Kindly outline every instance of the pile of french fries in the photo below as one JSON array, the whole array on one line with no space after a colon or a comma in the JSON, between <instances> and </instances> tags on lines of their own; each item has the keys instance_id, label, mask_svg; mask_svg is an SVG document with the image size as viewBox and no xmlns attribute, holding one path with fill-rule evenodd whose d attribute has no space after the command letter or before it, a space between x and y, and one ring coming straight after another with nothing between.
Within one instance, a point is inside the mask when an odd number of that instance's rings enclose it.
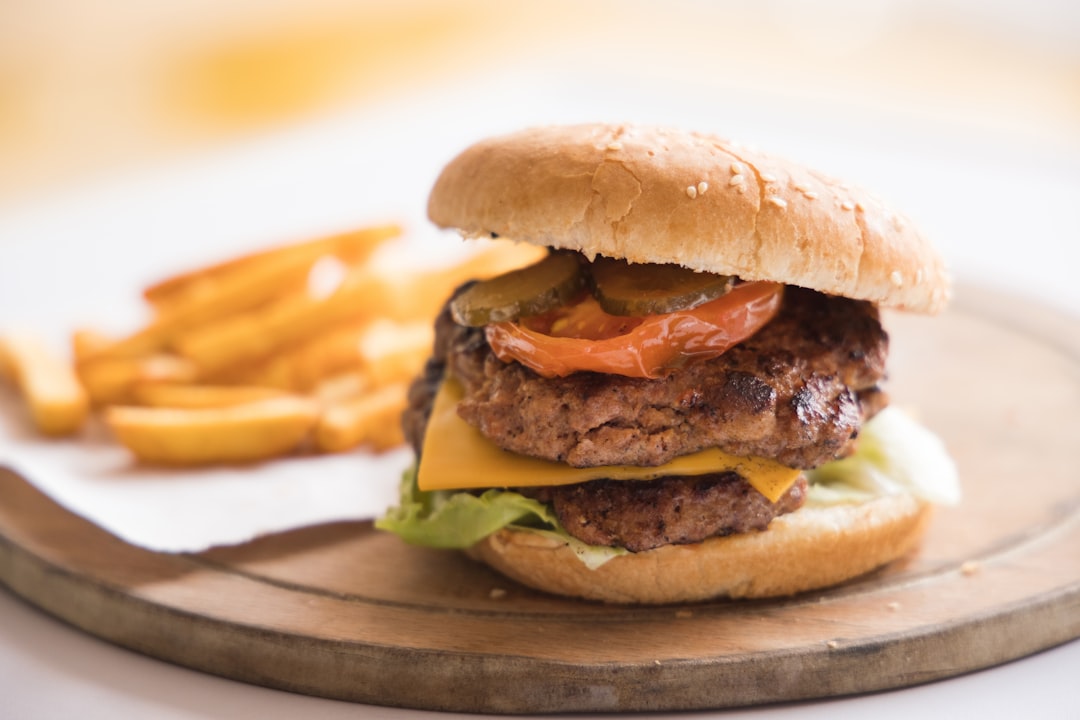
<instances>
[{"instance_id":1,"label":"pile of french fries","mask_svg":"<svg viewBox=\"0 0 1080 720\"><path fill-rule=\"evenodd\" d=\"M171 277L144 289L142 296L152 309L150 321L131 334L116 339L85 328L72 333L71 361L46 347L37 337L0 332L0 376L16 386L38 431L51 437L76 435L95 411L118 439L140 462L185 466L258 461L289 454L339 452L361 447L381 452L404 442L398 417L406 405L407 388L431 352L434 318L454 287L471 278L488 277L534 261L538 248L507 243L494 245L448 267L388 273L371 260L380 247L401 235L400 227L389 224L272 248Z\"/></svg>"}]
</instances>

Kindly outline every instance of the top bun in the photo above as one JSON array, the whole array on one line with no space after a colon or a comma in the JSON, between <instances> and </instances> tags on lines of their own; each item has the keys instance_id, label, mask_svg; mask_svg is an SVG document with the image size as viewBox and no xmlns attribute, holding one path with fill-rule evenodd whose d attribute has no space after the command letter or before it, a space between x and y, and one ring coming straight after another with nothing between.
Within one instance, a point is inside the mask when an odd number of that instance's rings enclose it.
<instances>
[{"instance_id":1,"label":"top bun","mask_svg":"<svg viewBox=\"0 0 1080 720\"><path fill-rule=\"evenodd\" d=\"M580 251L590 258L601 255L639 263L668 263L708 272L790 284L909 311L935 313L943 309L949 297L949 278L942 258L911 223L870 194L814 171L707 134L625 125L591 124L534 128L476 143L451 161L438 177L429 199L428 214L437 226L457 228L467 236L498 236L539 245Z\"/></svg>"}]
</instances>

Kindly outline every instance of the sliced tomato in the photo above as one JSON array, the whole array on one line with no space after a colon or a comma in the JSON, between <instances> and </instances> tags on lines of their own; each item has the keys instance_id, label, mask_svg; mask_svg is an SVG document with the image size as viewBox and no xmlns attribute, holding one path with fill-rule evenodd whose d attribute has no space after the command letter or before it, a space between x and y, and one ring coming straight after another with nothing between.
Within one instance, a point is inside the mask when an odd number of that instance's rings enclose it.
<instances>
[{"instance_id":1,"label":"sliced tomato","mask_svg":"<svg viewBox=\"0 0 1080 720\"><path fill-rule=\"evenodd\" d=\"M775 316L781 305L783 286L775 283L751 282L737 286L724 296L691 309L643 317L609 316L588 293L575 303L541 315L488 325L485 330L488 342L498 357L505 362L518 361L545 377L562 377L582 370L634 377L657 378L693 359L716 357L753 334Z\"/></svg>"}]
</instances>

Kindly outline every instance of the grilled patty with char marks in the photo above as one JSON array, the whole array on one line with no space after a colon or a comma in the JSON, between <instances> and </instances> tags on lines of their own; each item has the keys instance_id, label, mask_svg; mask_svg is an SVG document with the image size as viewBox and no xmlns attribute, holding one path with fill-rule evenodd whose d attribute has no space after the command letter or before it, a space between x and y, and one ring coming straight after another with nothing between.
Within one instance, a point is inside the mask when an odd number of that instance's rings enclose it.
<instances>
[{"instance_id":1,"label":"grilled patty with char marks","mask_svg":"<svg viewBox=\"0 0 1080 720\"><path fill-rule=\"evenodd\" d=\"M590 545L621 547L636 553L664 545L698 543L708 538L765 529L774 517L797 510L806 501L807 481L803 475L773 504L735 472L722 472L693 477L667 477L649 481L598 480L572 485L537 488L518 488L519 492L551 505L560 523L570 535Z\"/></svg>"},{"instance_id":2,"label":"grilled patty with char marks","mask_svg":"<svg viewBox=\"0 0 1080 720\"><path fill-rule=\"evenodd\" d=\"M877 384L884 376L888 340L873 305L788 287L779 315L751 338L708 361L693 362L658 380L581 372L560 378L543 378L519 363L504 363L495 356L479 330L452 325L444 343L448 370L463 383L465 396L459 407L460 416L505 450L581 467L623 464L654 466L702 449L717 447L736 455L768 457L790 467L811 468L851 452L861 423L885 403Z\"/></svg>"}]
</instances>

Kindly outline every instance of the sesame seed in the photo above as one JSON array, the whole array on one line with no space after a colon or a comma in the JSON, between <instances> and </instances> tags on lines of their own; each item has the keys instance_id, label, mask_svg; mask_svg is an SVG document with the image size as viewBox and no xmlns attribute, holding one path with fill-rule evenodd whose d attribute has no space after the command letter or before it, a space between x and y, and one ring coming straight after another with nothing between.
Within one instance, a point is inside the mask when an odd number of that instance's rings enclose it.
<instances>
[{"instance_id":1,"label":"sesame seed","mask_svg":"<svg viewBox=\"0 0 1080 720\"><path fill-rule=\"evenodd\" d=\"M900 603L895 601L887 603L887 607L889 610L894 612L900 610Z\"/></svg>"},{"instance_id":2,"label":"sesame seed","mask_svg":"<svg viewBox=\"0 0 1080 720\"><path fill-rule=\"evenodd\" d=\"M767 201L779 208L783 209L787 207L787 202L781 198L774 195L772 195L767 198Z\"/></svg>"},{"instance_id":3,"label":"sesame seed","mask_svg":"<svg viewBox=\"0 0 1080 720\"><path fill-rule=\"evenodd\" d=\"M818 197L818 193L811 191L806 191L802 193L807 200L813 200Z\"/></svg>"},{"instance_id":4,"label":"sesame seed","mask_svg":"<svg viewBox=\"0 0 1080 720\"><path fill-rule=\"evenodd\" d=\"M697 194L702 195L707 191L709 187L708 183L705 181L700 181L697 186Z\"/></svg>"},{"instance_id":5,"label":"sesame seed","mask_svg":"<svg viewBox=\"0 0 1080 720\"><path fill-rule=\"evenodd\" d=\"M686 188L686 193L688 197L692 199L696 198L697 194L698 194L696 186L691 185Z\"/></svg>"},{"instance_id":6,"label":"sesame seed","mask_svg":"<svg viewBox=\"0 0 1080 720\"><path fill-rule=\"evenodd\" d=\"M826 642L826 646L831 649L835 649L839 647L839 645L838 641L834 640L830 640Z\"/></svg>"},{"instance_id":7,"label":"sesame seed","mask_svg":"<svg viewBox=\"0 0 1080 720\"><path fill-rule=\"evenodd\" d=\"M807 186L800 182L793 184L793 189L797 191L805 194L808 190Z\"/></svg>"},{"instance_id":8,"label":"sesame seed","mask_svg":"<svg viewBox=\"0 0 1080 720\"><path fill-rule=\"evenodd\" d=\"M971 560L963 562L960 568L962 574L966 576L971 576L977 573L980 569L980 563L977 561L969 561Z\"/></svg>"},{"instance_id":9,"label":"sesame seed","mask_svg":"<svg viewBox=\"0 0 1080 720\"><path fill-rule=\"evenodd\" d=\"M924 276L924 272L922 268L919 268L916 273L916 284L921 284L923 280Z\"/></svg>"},{"instance_id":10,"label":"sesame seed","mask_svg":"<svg viewBox=\"0 0 1080 720\"><path fill-rule=\"evenodd\" d=\"M733 186L739 185L743 185L745 182L745 176L741 174L736 174L731 177L729 184Z\"/></svg>"},{"instance_id":11,"label":"sesame seed","mask_svg":"<svg viewBox=\"0 0 1080 720\"><path fill-rule=\"evenodd\" d=\"M849 200L841 202L841 207L845 210L851 210L855 208L855 204Z\"/></svg>"},{"instance_id":12,"label":"sesame seed","mask_svg":"<svg viewBox=\"0 0 1080 720\"><path fill-rule=\"evenodd\" d=\"M865 209L864 205L860 202L856 202L854 206L854 207L856 211L861 213L865 211Z\"/></svg>"},{"instance_id":13,"label":"sesame seed","mask_svg":"<svg viewBox=\"0 0 1080 720\"><path fill-rule=\"evenodd\" d=\"M774 175L767 173L761 173L761 181L768 183L776 182L776 178Z\"/></svg>"},{"instance_id":14,"label":"sesame seed","mask_svg":"<svg viewBox=\"0 0 1080 720\"><path fill-rule=\"evenodd\" d=\"M730 167L730 170L733 175L741 175L744 171L744 167L742 163L738 162L733 162Z\"/></svg>"},{"instance_id":15,"label":"sesame seed","mask_svg":"<svg viewBox=\"0 0 1080 720\"><path fill-rule=\"evenodd\" d=\"M502 588L492 588L489 593L489 597L492 599L500 599L504 598L507 594L506 590Z\"/></svg>"},{"instance_id":16,"label":"sesame seed","mask_svg":"<svg viewBox=\"0 0 1080 720\"><path fill-rule=\"evenodd\" d=\"M617 141L611 141L607 146L607 150L617 151L623 149L622 143Z\"/></svg>"},{"instance_id":17,"label":"sesame seed","mask_svg":"<svg viewBox=\"0 0 1080 720\"><path fill-rule=\"evenodd\" d=\"M903 277L899 270L893 270L890 275L890 280L892 284L898 287L903 286Z\"/></svg>"}]
</instances>

